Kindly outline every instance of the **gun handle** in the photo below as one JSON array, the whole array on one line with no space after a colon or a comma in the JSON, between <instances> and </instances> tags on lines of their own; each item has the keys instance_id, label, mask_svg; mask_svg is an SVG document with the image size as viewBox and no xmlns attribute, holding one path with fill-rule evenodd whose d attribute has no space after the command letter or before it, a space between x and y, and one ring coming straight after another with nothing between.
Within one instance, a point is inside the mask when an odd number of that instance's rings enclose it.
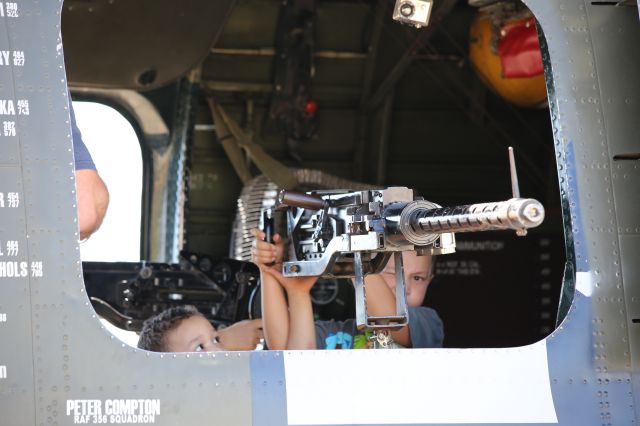
<instances>
[{"instance_id":1,"label":"gun handle","mask_svg":"<svg viewBox=\"0 0 640 426\"><path fill-rule=\"evenodd\" d=\"M262 212L263 216L262 220L263 224L263 228L262 230L265 234L264 242L265 241L273 244L274 242L273 238L274 232L274 221L271 210L269 209Z\"/></svg>"},{"instance_id":2,"label":"gun handle","mask_svg":"<svg viewBox=\"0 0 640 426\"><path fill-rule=\"evenodd\" d=\"M280 192L278 196L278 202L283 205L313 210L320 210L324 208L327 202L318 196L309 194L291 191L287 191L283 189Z\"/></svg>"},{"instance_id":3,"label":"gun handle","mask_svg":"<svg viewBox=\"0 0 640 426\"><path fill-rule=\"evenodd\" d=\"M264 232L265 236L264 241L274 244L274 240L273 238L275 225L274 224L274 220L273 215L271 209L267 209L262 212L262 223L263 227L262 231ZM269 266L273 266L276 262L271 262L265 265Z\"/></svg>"}]
</instances>

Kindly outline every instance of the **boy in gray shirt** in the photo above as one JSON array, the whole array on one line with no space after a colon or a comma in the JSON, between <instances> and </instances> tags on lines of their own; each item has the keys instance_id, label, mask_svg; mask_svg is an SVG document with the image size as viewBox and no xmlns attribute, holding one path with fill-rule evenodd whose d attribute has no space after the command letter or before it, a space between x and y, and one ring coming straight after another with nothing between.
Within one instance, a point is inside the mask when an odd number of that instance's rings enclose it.
<instances>
[{"instance_id":1,"label":"boy in gray shirt","mask_svg":"<svg viewBox=\"0 0 640 426\"><path fill-rule=\"evenodd\" d=\"M414 252L403 252L403 266L405 278L405 286L409 316L410 346L414 348L423 348L442 347L444 335L442 322L435 310L422 306L428 286L433 278L433 258L429 256L419 256ZM315 325L316 335L316 344L318 348L335 349L363 348L370 346L368 333L363 334L356 329L355 319L350 319L341 322L329 321L316 321ZM380 276L395 295L395 266L392 259L385 267Z\"/></svg>"},{"instance_id":2,"label":"boy in gray shirt","mask_svg":"<svg viewBox=\"0 0 640 426\"><path fill-rule=\"evenodd\" d=\"M262 307L264 332L268 347L275 350L296 349L336 349L365 348L370 347L367 335L359 332L355 326L355 319L341 322L329 321L314 321L311 300L309 292L318 277L302 277L294 278L284 277L281 273L281 266L283 249L282 238L278 235L274 236L275 245L263 241L264 235L260 230L254 230L253 260L260 267L262 279ZM403 258L405 262L405 278L407 282L407 299L409 307L409 326L391 333L392 340L402 347L441 347L443 338L442 323L436 313L430 308L421 307L427 287L431 279L431 259L406 253ZM395 281L392 261L382 274L366 275L365 280L368 310L371 315L386 315L395 312ZM275 266L266 266L273 262Z\"/></svg>"}]
</instances>

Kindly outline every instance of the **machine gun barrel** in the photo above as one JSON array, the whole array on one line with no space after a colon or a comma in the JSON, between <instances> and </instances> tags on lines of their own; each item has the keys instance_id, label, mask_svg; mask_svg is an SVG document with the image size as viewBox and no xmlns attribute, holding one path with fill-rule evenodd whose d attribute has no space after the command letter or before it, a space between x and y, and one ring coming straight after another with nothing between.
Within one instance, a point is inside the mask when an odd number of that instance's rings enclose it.
<instances>
[{"instance_id":1,"label":"machine gun barrel","mask_svg":"<svg viewBox=\"0 0 640 426\"><path fill-rule=\"evenodd\" d=\"M544 218L544 207L536 199L525 199L515 198L506 201L449 207L441 207L433 208L428 205L421 205L420 201L411 203L404 208L399 219L398 228L408 241L417 245L424 245L426 237L447 232L465 232L512 229L518 231L523 232L527 229L535 227L541 224Z\"/></svg>"}]
</instances>

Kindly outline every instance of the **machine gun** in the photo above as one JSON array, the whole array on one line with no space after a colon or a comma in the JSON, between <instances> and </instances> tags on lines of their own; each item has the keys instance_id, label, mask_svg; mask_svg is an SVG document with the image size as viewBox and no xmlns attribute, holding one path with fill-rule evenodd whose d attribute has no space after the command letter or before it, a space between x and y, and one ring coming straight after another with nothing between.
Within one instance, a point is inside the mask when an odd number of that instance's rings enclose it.
<instances>
[{"instance_id":1,"label":"machine gun","mask_svg":"<svg viewBox=\"0 0 640 426\"><path fill-rule=\"evenodd\" d=\"M290 240L289 259L283 263L283 275L289 276L353 277L355 286L357 327L371 329L377 332L401 328L408 323L402 256L402 251L415 250L419 255L455 253L455 240L454 233L513 229L519 235L525 235L527 229L540 225L544 218L544 209L540 202L533 199L520 198L512 148L509 152L512 182L513 198L506 201L449 207L443 207L415 196L414 191L405 187L392 187L380 190L344 191L313 191L305 194L281 190L275 210L285 211L287 230ZM396 280L396 316L368 316L363 276L381 271L389 260L394 253ZM274 212L266 212L265 217L272 217Z\"/></svg>"},{"instance_id":2,"label":"machine gun","mask_svg":"<svg viewBox=\"0 0 640 426\"><path fill-rule=\"evenodd\" d=\"M208 319L216 325L229 325L235 322L260 316L259 297L256 298L259 279L258 268L253 264L232 259L215 259L195 253L182 253L180 262L175 264L144 262L83 262L83 270L86 289L94 308L98 314L120 328L132 331L140 331L144 320L169 308L186 304L193 305Z\"/></svg>"}]
</instances>

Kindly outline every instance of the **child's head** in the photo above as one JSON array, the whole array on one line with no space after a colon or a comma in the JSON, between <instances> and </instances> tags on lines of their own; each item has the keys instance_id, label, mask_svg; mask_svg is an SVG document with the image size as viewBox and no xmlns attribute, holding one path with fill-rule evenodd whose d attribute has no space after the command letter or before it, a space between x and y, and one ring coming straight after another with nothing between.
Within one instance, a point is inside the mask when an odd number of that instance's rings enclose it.
<instances>
[{"instance_id":1,"label":"child's head","mask_svg":"<svg viewBox=\"0 0 640 426\"><path fill-rule=\"evenodd\" d=\"M407 302L408 306L413 307L421 306L424 300L428 286L433 278L433 259L431 255L418 256L415 251L405 251L403 254L403 264L406 292ZM395 294L395 288L396 284L395 277L395 266L394 257L392 256L385 267L381 274L387 284Z\"/></svg>"},{"instance_id":2,"label":"child's head","mask_svg":"<svg viewBox=\"0 0 640 426\"><path fill-rule=\"evenodd\" d=\"M170 308L155 316L145 321L139 339L138 348L159 352L195 352L202 351L209 352L223 350L217 340L218 333L208 320L194 307L189 305Z\"/></svg>"}]
</instances>

